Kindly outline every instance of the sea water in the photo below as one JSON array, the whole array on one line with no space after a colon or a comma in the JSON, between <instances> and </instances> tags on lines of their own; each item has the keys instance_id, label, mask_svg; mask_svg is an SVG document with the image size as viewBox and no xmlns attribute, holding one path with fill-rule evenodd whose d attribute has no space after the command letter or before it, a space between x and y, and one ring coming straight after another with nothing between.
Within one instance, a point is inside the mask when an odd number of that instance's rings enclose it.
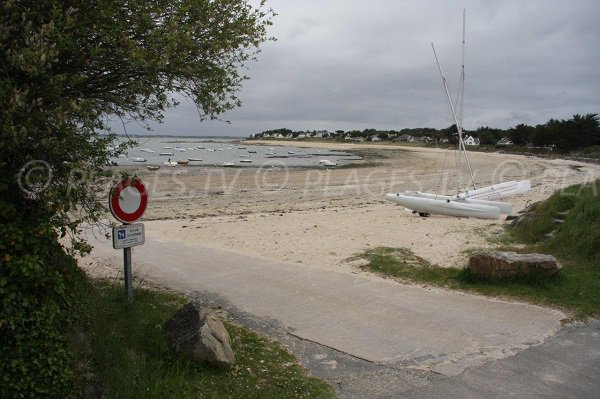
<instances>
[{"instance_id":1,"label":"sea water","mask_svg":"<svg viewBox=\"0 0 600 399\"><path fill-rule=\"evenodd\" d=\"M167 137L135 137L136 145L117 158L112 158L113 162L119 165L162 165L166 162L187 161L190 166L221 166L225 163L232 163L237 167L290 166L320 166L319 161L328 160L339 165L347 164L362 158L347 152L315 148L303 148L280 145L253 145L240 142L241 138L230 139L218 138L189 138ZM146 160L143 162L135 162L141 158Z\"/></svg>"}]
</instances>

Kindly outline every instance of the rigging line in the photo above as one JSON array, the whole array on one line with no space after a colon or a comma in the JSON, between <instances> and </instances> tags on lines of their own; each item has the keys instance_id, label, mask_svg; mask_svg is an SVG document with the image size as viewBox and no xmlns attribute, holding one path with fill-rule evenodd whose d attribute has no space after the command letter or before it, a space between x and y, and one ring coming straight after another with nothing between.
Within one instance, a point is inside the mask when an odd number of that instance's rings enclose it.
<instances>
[{"instance_id":1,"label":"rigging line","mask_svg":"<svg viewBox=\"0 0 600 399\"><path fill-rule=\"evenodd\" d=\"M446 161L448 153L448 148L446 148L444 160L443 166L442 168L442 172L440 176L440 179L438 183L438 187L436 191L439 193L441 188L441 183L444 176L445 168ZM442 195L440 194L436 194L436 198L437 200L437 195Z\"/></svg>"}]
</instances>

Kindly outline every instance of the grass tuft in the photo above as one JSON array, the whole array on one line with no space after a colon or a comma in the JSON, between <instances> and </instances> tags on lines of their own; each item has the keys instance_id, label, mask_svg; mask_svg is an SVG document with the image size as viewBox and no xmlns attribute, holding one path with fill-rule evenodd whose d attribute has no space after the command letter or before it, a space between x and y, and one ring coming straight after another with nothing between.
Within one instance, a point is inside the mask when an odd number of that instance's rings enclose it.
<instances>
[{"instance_id":1,"label":"grass tuft","mask_svg":"<svg viewBox=\"0 0 600 399\"><path fill-rule=\"evenodd\" d=\"M279 345L244 328L226 323L236 357L236 364L229 369L218 369L190 362L169 352L164 337L164 323L188 300L173 294L152 290L136 289L134 305L129 309L126 304L122 285L96 281L94 290L89 299L90 323L92 354L90 360L97 375L105 398L200 398L320 398L333 397L333 389L323 381L309 376L292 355Z\"/></svg>"}]
</instances>

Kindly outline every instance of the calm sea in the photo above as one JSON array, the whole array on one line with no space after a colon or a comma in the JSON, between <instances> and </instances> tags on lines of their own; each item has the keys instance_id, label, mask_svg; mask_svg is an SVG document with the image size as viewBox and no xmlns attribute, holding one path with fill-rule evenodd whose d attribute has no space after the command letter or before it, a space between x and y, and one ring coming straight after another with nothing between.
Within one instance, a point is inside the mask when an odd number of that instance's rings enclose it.
<instances>
[{"instance_id":1,"label":"calm sea","mask_svg":"<svg viewBox=\"0 0 600 399\"><path fill-rule=\"evenodd\" d=\"M324 149L289 147L284 145L280 146L254 145L240 144L239 139L187 138L165 137L138 137L134 139L138 144L120 157L112 160L119 165L163 165L170 160L174 162L187 159L189 165L204 166L221 166L225 164L244 167L281 166L320 166L327 160L340 166L361 158L350 153Z\"/></svg>"}]
</instances>

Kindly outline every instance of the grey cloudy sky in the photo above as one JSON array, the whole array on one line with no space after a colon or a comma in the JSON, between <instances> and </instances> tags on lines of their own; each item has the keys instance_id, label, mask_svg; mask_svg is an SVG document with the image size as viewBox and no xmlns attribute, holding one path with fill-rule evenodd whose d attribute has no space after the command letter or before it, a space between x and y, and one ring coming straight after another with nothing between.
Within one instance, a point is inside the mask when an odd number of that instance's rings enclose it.
<instances>
[{"instance_id":1,"label":"grey cloudy sky","mask_svg":"<svg viewBox=\"0 0 600 399\"><path fill-rule=\"evenodd\" d=\"M213 135L243 136L269 129L285 127L296 130L401 129L407 127L448 127L452 122L430 43L434 43L452 93L456 92L460 70L462 10L466 8L466 86L464 124L468 130L483 126L506 128L522 123L534 125L552 118L570 118L573 114L600 113L600 2L596 0L540 1L487 0L483 1L419 0L398 1L386 0L271 0L267 4L278 14L269 33L279 40L264 44L258 62L250 64L249 77L240 93L243 107L222 116L232 123L201 122L193 105L183 101L178 108L169 110L163 124L153 126L156 134ZM128 125L129 134L141 132L133 125Z\"/></svg>"}]
</instances>

